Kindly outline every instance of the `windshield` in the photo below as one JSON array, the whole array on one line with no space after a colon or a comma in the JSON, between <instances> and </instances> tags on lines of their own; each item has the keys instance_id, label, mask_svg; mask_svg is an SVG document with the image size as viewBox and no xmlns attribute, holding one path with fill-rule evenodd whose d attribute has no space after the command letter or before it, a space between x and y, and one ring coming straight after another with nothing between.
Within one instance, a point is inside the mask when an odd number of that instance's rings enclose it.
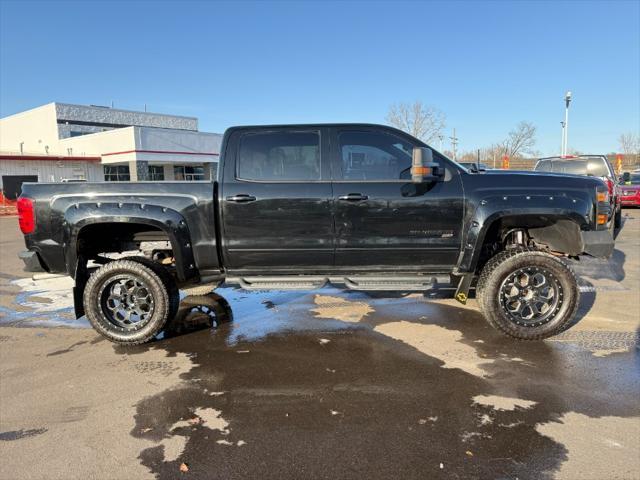
<instances>
[{"instance_id":1,"label":"windshield","mask_svg":"<svg viewBox=\"0 0 640 480\"><path fill-rule=\"evenodd\" d=\"M609 176L608 168L604 159L599 157L590 157L592 158L576 159L547 159L539 161L535 168L536 171L542 171L567 174L582 175L601 177Z\"/></svg>"},{"instance_id":2,"label":"windshield","mask_svg":"<svg viewBox=\"0 0 640 480\"><path fill-rule=\"evenodd\" d=\"M640 185L640 173L633 173L635 174L631 174L630 179L627 181L622 180L621 184L626 185Z\"/></svg>"}]
</instances>

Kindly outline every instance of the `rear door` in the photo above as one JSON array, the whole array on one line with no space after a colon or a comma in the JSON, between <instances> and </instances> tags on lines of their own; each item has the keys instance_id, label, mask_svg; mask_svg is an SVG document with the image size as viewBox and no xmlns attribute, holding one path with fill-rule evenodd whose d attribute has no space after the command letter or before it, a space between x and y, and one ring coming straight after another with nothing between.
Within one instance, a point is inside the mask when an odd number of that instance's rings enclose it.
<instances>
[{"instance_id":1,"label":"rear door","mask_svg":"<svg viewBox=\"0 0 640 480\"><path fill-rule=\"evenodd\" d=\"M459 170L442 157L437 159L448 166L444 181L420 184L412 184L410 172L412 153L416 140L397 132L376 127L345 127L332 130L332 158L333 162L336 235L336 266L356 271L394 270L417 271L447 269L454 265L460 251L463 213L463 193Z\"/></svg>"},{"instance_id":2,"label":"rear door","mask_svg":"<svg viewBox=\"0 0 640 480\"><path fill-rule=\"evenodd\" d=\"M332 211L332 189L328 164L325 158L328 148L327 131L323 128L277 128L239 129L230 134L225 153L220 195L223 255L225 262L230 271L265 273L307 272L324 271L332 268L334 261L334 235Z\"/></svg>"}]
</instances>

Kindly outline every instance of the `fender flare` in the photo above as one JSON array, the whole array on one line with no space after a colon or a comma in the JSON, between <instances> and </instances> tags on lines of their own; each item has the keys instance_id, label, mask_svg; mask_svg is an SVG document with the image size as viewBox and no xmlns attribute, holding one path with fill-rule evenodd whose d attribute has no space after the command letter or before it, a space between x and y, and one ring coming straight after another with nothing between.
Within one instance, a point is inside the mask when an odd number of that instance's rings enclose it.
<instances>
[{"instance_id":1,"label":"fender flare","mask_svg":"<svg viewBox=\"0 0 640 480\"><path fill-rule=\"evenodd\" d=\"M90 225L113 223L128 223L148 225L157 228L166 233L171 244L176 264L176 273L179 281L185 281L198 276L198 271L195 262L189 229L185 218L177 211L167 207L139 203L84 202L72 204L65 212L63 224L64 232L65 259L68 272L75 272L78 259L78 239L82 229Z\"/></svg>"},{"instance_id":2,"label":"fender flare","mask_svg":"<svg viewBox=\"0 0 640 480\"><path fill-rule=\"evenodd\" d=\"M555 196L543 195L509 194L505 196L493 196L485 198L478 202L477 208L468 215L463 237L462 248L455 271L461 274L475 272L487 233L492 226L497 222L507 218L532 217L544 218L550 225L559 221L572 221L579 227L587 222L592 213L594 207L585 199L578 196L561 195ZM527 227L526 223L521 227ZM504 202L508 202L508 206Z\"/></svg>"}]
</instances>

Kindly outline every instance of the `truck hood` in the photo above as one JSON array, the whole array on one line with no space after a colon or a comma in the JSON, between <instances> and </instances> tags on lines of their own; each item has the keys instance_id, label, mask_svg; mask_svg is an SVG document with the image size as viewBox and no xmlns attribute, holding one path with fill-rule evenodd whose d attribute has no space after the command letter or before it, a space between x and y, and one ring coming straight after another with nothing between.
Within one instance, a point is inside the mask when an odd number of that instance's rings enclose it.
<instances>
[{"instance_id":1,"label":"truck hood","mask_svg":"<svg viewBox=\"0 0 640 480\"><path fill-rule=\"evenodd\" d=\"M513 170L487 170L486 172L478 173L469 173L466 177L473 183L479 186L498 186L506 189L521 188L548 189L561 191L564 189L588 189L592 190L605 184L600 178L595 177L549 172L519 171Z\"/></svg>"}]
</instances>

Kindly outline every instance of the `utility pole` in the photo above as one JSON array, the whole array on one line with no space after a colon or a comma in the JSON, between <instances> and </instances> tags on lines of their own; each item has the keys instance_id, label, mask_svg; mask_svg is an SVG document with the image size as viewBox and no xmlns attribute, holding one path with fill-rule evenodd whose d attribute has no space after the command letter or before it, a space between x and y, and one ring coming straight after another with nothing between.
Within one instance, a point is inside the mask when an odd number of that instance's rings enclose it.
<instances>
[{"instance_id":1,"label":"utility pole","mask_svg":"<svg viewBox=\"0 0 640 480\"><path fill-rule=\"evenodd\" d=\"M456 131L454 127L453 131L453 135L450 137L452 148L453 156L453 160L457 162L457 150L456 148L458 143L458 139L456 136Z\"/></svg>"},{"instance_id":2,"label":"utility pole","mask_svg":"<svg viewBox=\"0 0 640 480\"><path fill-rule=\"evenodd\" d=\"M563 155L566 156L568 152L568 134L569 112L569 107L572 97L571 91L567 91L564 99L565 101L565 111L564 132L564 136Z\"/></svg>"}]
</instances>

